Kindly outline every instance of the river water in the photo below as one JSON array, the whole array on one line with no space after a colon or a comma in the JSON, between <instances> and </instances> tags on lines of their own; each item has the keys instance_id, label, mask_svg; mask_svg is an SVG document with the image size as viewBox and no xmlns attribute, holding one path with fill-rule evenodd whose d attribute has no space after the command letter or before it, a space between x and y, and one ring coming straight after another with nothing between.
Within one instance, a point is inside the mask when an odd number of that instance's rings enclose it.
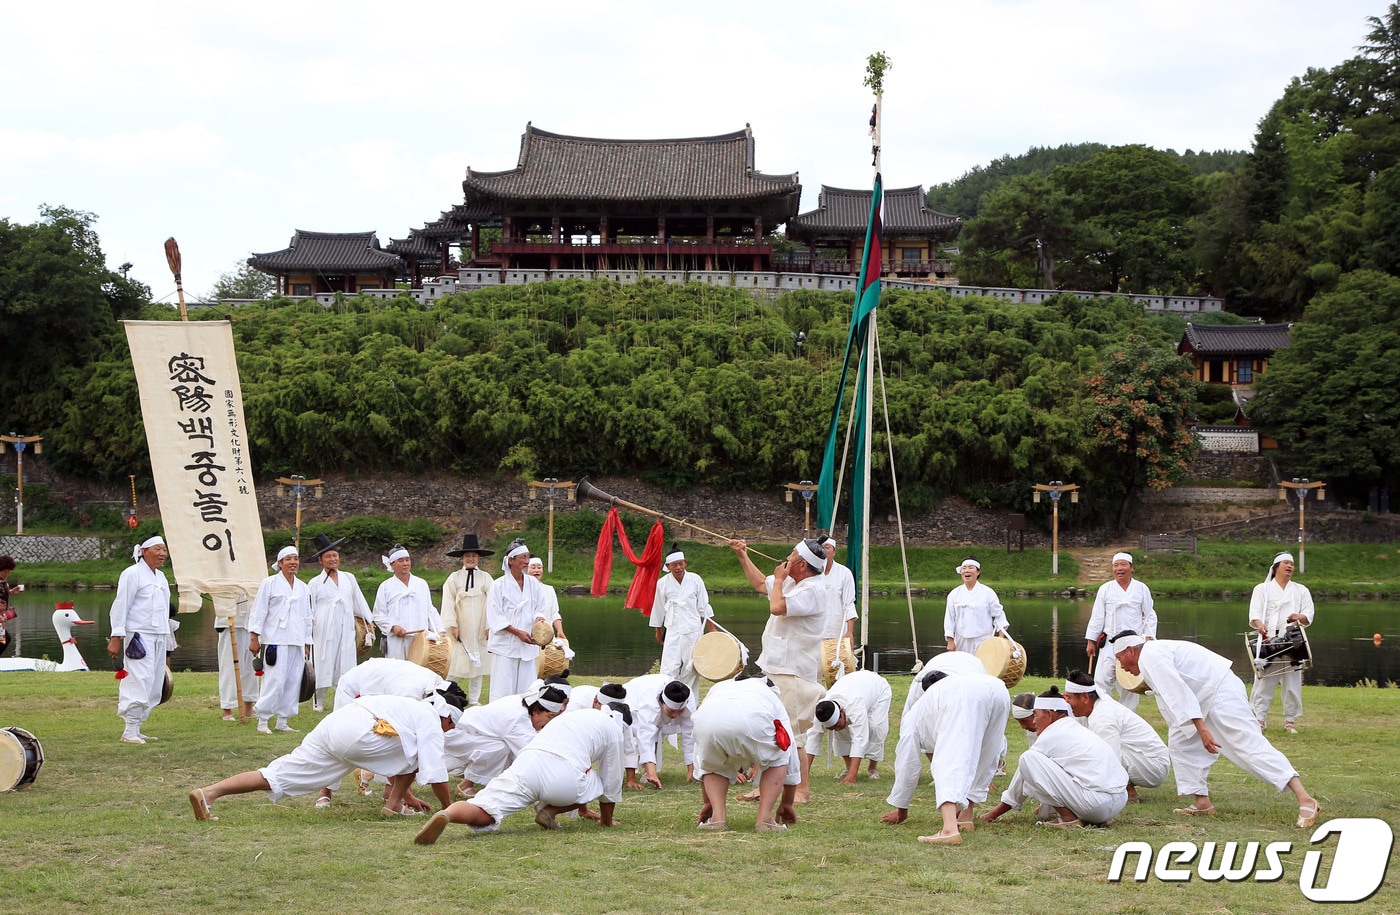
<instances>
[{"instance_id":1,"label":"river water","mask_svg":"<svg viewBox=\"0 0 1400 915\"><path fill-rule=\"evenodd\" d=\"M1315 623L1307 630L1315 665L1305 676L1305 683L1327 685L1354 685L1360 680L1400 681L1400 602L1327 602L1318 607ZM576 657L571 668L577 675L625 678L647 672L659 658L660 648L644 616L622 608L620 594L597 599L560 594L561 614ZM1006 600L1005 605L1013 636L1026 647L1030 676L1060 677L1086 662L1084 634L1092 607L1091 600L1043 599ZM111 669L104 646L110 628L108 614L114 591L67 592L38 590L14 596L20 642L5 655L59 659L63 653L51 621L55 602L71 600L82 618L98 623L74 629L80 651L94 670ZM1247 678L1249 669L1243 634L1247 628L1247 602L1165 600L1158 603L1159 637L1193 640L1235 661L1235 670ZM872 600L869 630L870 666L884 674L909 673L916 656L907 602L901 599ZM717 620L750 648L750 668L758 653L768 604L756 595L714 595L712 600ZM180 648L170 659L174 670L212 671L218 668L211 610L181 617ZM918 657L925 660L942 649L943 600L915 600L913 605ZM1383 638L1378 646L1372 639L1378 632Z\"/></svg>"}]
</instances>

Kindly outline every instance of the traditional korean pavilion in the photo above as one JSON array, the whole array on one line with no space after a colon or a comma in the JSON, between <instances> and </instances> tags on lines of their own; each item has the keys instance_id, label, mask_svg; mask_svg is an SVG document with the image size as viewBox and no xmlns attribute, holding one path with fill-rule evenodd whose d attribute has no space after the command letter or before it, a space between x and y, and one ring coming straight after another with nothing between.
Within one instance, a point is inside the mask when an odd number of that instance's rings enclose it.
<instances>
[{"instance_id":1,"label":"traditional korean pavilion","mask_svg":"<svg viewBox=\"0 0 1400 915\"><path fill-rule=\"evenodd\" d=\"M1212 325L1189 322L1177 349L1178 355L1188 355L1193 363L1195 380L1201 382L1239 386L1252 384L1256 375L1265 369L1269 358L1277 351L1290 344L1289 324Z\"/></svg>"},{"instance_id":2,"label":"traditional korean pavilion","mask_svg":"<svg viewBox=\"0 0 1400 915\"><path fill-rule=\"evenodd\" d=\"M286 249L249 256L247 263L254 268L277 277L279 294L303 296L332 292L356 293L362 289L392 287L397 276L404 272L405 264L398 256L382 249L375 232L328 233L297 230Z\"/></svg>"},{"instance_id":3,"label":"traditional korean pavilion","mask_svg":"<svg viewBox=\"0 0 1400 915\"><path fill-rule=\"evenodd\" d=\"M906 276L947 275L949 264L936 260L937 245L953 240L962 229L960 218L929 209L923 186L885 190L883 195L882 258L886 272ZM857 273L862 255L871 207L872 191L822 186L817 209L796 216L788 222L787 235L791 240L807 244L811 272L823 273Z\"/></svg>"},{"instance_id":4,"label":"traditional korean pavilion","mask_svg":"<svg viewBox=\"0 0 1400 915\"><path fill-rule=\"evenodd\" d=\"M468 168L463 184L464 204L444 216L470 224L472 263L485 265L478 248L479 226L497 222L503 236L491 246L490 266L515 269L769 270L773 248L763 238L797 213L801 190L797 174L771 175L755 170L754 138L750 128L723 135L683 139L627 140L576 137L546 132L527 124L515 169L482 172Z\"/></svg>"}]
</instances>

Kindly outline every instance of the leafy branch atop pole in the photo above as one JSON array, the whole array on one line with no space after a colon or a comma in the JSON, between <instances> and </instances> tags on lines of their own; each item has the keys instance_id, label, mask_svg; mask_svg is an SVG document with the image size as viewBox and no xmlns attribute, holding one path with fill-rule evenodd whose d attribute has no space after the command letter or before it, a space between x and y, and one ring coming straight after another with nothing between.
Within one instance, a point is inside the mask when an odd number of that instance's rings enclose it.
<instances>
[{"instance_id":1,"label":"leafy branch atop pole","mask_svg":"<svg viewBox=\"0 0 1400 915\"><path fill-rule=\"evenodd\" d=\"M892 68L892 63L887 55L882 52L876 52L867 58L866 73L863 84L871 89L877 95L881 94L883 89L883 79L886 72Z\"/></svg>"}]
</instances>

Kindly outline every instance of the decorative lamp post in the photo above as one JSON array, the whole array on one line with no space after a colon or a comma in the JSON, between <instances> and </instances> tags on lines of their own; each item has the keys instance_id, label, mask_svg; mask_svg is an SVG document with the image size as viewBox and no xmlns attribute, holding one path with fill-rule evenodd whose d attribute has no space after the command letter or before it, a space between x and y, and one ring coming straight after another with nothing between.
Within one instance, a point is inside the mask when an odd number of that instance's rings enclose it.
<instances>
[{"instance_id":1,"label":"decorative lamp post","mask_svg":"<svg viewBox=\"0 0 1400 915\"><path fill-rule=\"evenodd\" d=\"M7 435L0 435L0 453L4 452L4 443L12 444L16 453L17 482L16 497L16 509L17 535L24 534L23 524L23 456L29 444L34 444L34 454L42 454L42 436L26 436L13 434Z\"/></svg>"},{"instance_id":2,"label":"decorative lamp post","mask_svg":"<svg viewBox=\"0 0 1400 915\"><path fill-rule=\"evenodd\" d=\"M811 537L810 526L811 504L818 488L811 480L804 480L794 484L785 484L785 501L791 503L794 493L800 493L804 503L804 539Z\"/></svg>"},{"instance_id":3,"label":"decorative lamp post","mask_svg":"<svg viewBox=\"0 0 1400 915\"><path fill-rule=\"evenodd\" d=\"M315 495L318 499L322 496L323 479L307 479L303 476L294 474L289 477L277 478L279 498L285 496L285 486L291 487L295 497L295 533L294 546L299 550L299 545L302 522L302 500L304 491L309 487L315 487Z\"/></svg>"},{"instance_id":4,"label":"decorative lamp post","mask_svg":"<svg viewBox=\"0 0 1400 915\"><path fill-rule=\"evenodd\" d=\"M1053 504L1052 539L1052 575L1058 575L1058 505L1063 494L1068 491L1072 503L1078 503L1078 484L1066 484L1059 481L1052 481L1048 484L1034 484L1033 501L1039 504L1042 491L1048 493Z\"/></svg>"},{"instance_id":5,"label":"decorative lamp post","mask_svg":"<svg viewBox=\"0 0 1400 915\"><path fill-rule=\"evenodd\" d=\"M547 552L546 572L553 573L553 547L555 498L574 499L575 485L572 481L561 481L556 478L545 478L543 481L530 481L528 496L531 500L539 498L539 494L543 492L548 501Z\"/></svg>"},{"instance_id":6,"label":"decorative lamp post","mask_svg":"<svg viewBox=\"0 0 1400 915\"><path fill-rule=\"evenodd\" d=\"M1325 482L1311 482L1306 478L1295 478L1290 481L1280 481L1280 499L1287 499L1288 490L1295 490L1297 499L1299 518L1298 537L1299 551L1297 570L1299 574L1305 573L1305 507L1308 493L1315 490L1317 501L1325 501Z\"/></svg>"}]
</instances>

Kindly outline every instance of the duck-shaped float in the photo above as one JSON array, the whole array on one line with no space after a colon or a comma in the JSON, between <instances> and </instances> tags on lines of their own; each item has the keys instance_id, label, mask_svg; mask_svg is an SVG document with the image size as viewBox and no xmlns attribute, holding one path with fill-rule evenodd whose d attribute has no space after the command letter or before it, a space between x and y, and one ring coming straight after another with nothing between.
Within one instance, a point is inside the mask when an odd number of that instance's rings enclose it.
<instances>
[{"instance_id":1,"label":"duck-shaped float","mask_svg":"<svg viewBox=\"0 0 1400 915\"><path fill-rule=\"evenodd\" d=\"M52 622L63 649L63 660L57 663L46 659L35 659L19 657L11 658L0 658L0 672L15 671L32 671L55 672L85 671L90 670L78 648L71 628L76 625L93 625L95 621L83 620L74 609L71 602L57 603Z\"/></svg>"}]
</instances>

